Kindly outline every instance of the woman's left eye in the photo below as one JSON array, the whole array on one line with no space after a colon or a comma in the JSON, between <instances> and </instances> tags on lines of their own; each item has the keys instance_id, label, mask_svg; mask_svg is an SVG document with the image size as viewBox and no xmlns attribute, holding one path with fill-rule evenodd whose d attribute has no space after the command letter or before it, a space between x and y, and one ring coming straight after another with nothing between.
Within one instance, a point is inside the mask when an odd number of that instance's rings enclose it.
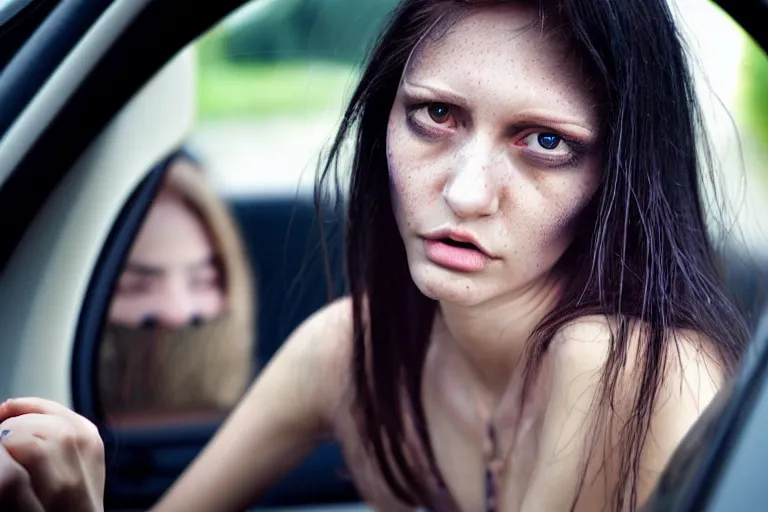
<instances>
[{"instance_id":1,"label":"woman's left eye","mask_svg":"<svg viewBox=\"0 0 768 512\"><path fill-rule=\"evenodd\" d=\"M523 139L524 145L532 149L539 147L549 152L560 148L565 145L562 137L554 133L542 132L535 132L537 133L532 133Z\"/></svg>"},{"instance_id":2,"label":"woman's left eye","mask_svg":"<svg viewBox=\"0 0 768 512\"><path fill-rule=\"evenodd\" d=\"M218 288L221 286L219 273L215 270L211 269L207 269L196 274L190 275L189 282L190 289L197 291L205 291Z\"/></svg>"},{"instance_id":3,"label":"woman's left eye","mask_svg":"<svg viewBox=\"0 0 768 512\"><path fill-rule=\"evenodd\" d=\"M518 145L524 148L523 154L527 156L534 164L538 164L548 167L559 167L568 165L573 166L580 156L586 152L584 145L553 132L542 132L529 133L519 140Z\"/></svg>"}]
</instances>

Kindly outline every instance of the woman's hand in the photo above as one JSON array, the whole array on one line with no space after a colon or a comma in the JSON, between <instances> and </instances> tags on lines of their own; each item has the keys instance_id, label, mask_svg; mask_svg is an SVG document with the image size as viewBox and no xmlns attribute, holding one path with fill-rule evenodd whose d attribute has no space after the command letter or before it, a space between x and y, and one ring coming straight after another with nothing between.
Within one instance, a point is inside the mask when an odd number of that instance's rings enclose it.
<instances>
[{"instance_id":1,"label":"woman's hand","mask_svg":"<svg viewBox=\"0 0 768 512\"><path fill-rule=\"evenodd\" d=\"M30 477L27 471L17 462L13 459L0 442L0 510L31 512L45 512L42 505L35 495L31 485Z\"/></svg>"},{"instance_id":2,"label":"woman's hand","mask_svg":"<svg viewBox=\"0 0 768 512\"><path fill-rule=\"evenodd\" d=\"M20 398L6 401L0 405L0 509L24 512L103 512L103 497L105 477L104 446L97 428L91 422L60 404L47 400L35 398Z\"/></svg>"}]
</instances>

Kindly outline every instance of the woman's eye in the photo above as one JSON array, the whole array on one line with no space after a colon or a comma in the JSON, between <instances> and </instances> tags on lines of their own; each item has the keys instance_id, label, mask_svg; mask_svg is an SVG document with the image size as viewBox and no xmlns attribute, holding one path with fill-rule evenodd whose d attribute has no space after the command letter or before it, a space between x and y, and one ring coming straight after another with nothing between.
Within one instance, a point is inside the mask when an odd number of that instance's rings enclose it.
<instances>
[{"instance_id":1,"label":"woman's eye","mask_svg":"<svg viewBox=\"0 0 768 512\"><path fill-rule=\"evenodd\" d=\"M556 148L562 139L558 135L552 134L541 133L537 135L537 141L540 146L546 149L551 150Z\"/></svg>"},{"instance_id":2,"label":"woman's eye","mask_svg":"<svg viewBox=\"0 0 768 512\"><path fill-rule=\"evenodd\" d=\"M438 138L450 134L453 129L457 126L454 109L448 104L440 102L428 102L408 108L406 119L410 127L418 134L428 138Z\"/></svg>"},{"instance_id":3,"label":"woman's eye","mask_svg":"<svg viewBox=\"0 0 768 512\"><path fill-rule=\"evenodd\" d=\"M549 132L538 132L530 134L523 139L523 145L533 151L537 151L542 153L557 154L565 154L570 152L568 145L564 142L563 137L557 134Z\"/></svg>"},{"instance_id":4,"label":"woman's eye","mask_svg":"<svg viewBox=\"0 0 768 512\"><path fill-rule=\"evenodd\" d=\"M531 148L536 148L537 146L546 150L553 150L558 148L563 139L558 135L553 133L539 132L537 133L533 133L527 136L524 140L525 145Z\"/></svg>"},{"instance_id":5,"label":"woman's eye","mask_svg":"<svg viewBox=\"0 0 768 512\"><path fill-rule=\"evenodd\" d=\"M220 286L220 282L218 273L214 271L207 271L199 274L191 276L189 283L190 289L197 291L206 291L218 289Z\"/></svg>"},{"instance_id":6,"label":"woman's eye","mask_svg":"<svg viewBox=\"0 0 768 512\"><path fill-rule=\"evenodd\" d=\"M151 291L152 285L151 281L147 279L122 279L118 282L117 293L126 296L134 296L148 293Z\"/></svg>"},{"instance_id":7,"label":"woman's eye","mask_svg":"<svg viewBox=\"0 0 768 512\"><path fill-rule=\"evenodd\" d=\"M207 280L198 280L193 283L193 289L197 291L210 291L218 289L218 284L215 280L209 279Z\"/></svg>"},{"instance_id":8,"label":"woman's eye","mask_svg":"<svg viewBox=\"0 0 768 512\"><path fill-rule=\"evenodd\" d=\"M439 124L443 124L450 119L451 113L450 106L444 103L431 103L427 105L427 112L432 121Z\"/></svg>"}]
</instances>

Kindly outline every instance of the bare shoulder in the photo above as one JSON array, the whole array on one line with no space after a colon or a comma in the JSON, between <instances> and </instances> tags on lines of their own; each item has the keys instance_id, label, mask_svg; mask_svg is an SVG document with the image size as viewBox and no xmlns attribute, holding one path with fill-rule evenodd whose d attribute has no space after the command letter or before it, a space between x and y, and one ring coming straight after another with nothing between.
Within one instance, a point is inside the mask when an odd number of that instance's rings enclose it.
<instances>
[{"instance_id":1,"label":"bare shoulder","mask_svg":"<svg viewBox=\"0 0 768 512\"><path fill-rule=\"evenodd\" d=\"M252 422L263 415L265 408L273 409L270 422L274 425L290 425L293 430L301 431L304 437L326 437L332 433L332 416L343 400L349 385L349 367L352 350L351 300L344 298L335 301L317 311L301 323L287 339L255 380L239 405L236 416L243 416L245 421Z\"/></svg>"},{"instance_id":2,"label":"bare shoulder","mask_svg":"<svg viewBox=\"0 0 768 512\"><path fill-rule=\"evenodd\" d=\"M658 364L663 364L662 388L670 392L676 387L685 387L697 389L709 395L723 384L725 377L724 371L715 350L714 343L695 331L680 329L667 331L667 344L665 353L658 356ZM553 339L547 356L560 370L570 374L581 372L602 371L609 354L614 348L612 341L618 330L618 321L602 316L590 316L581 318L567 324L559 330ZM638 376L635 370L640 358L644 358L648 340L648 332L644 325L636 322L629 325L627 331L626 356L624 385L632 387L633 377ZM684 390L680 389L678 394L682 395Z\"/></svg>"},{"instance_id":3,"label":"bare shoulder","mask_svg":"<svg viewBox=\"0 0 768 512\"><path fill-rule=\"evenodd\" d=\"M648 377L649 368L659 369L659 385L648 420L648 428L639 457L638 476L638 494L641 500L650 492L677 446L714 398L726 378L714 350L715 344L698 333L685 330L669 330L664 353L645 354L649 341L647 328L638 322L628 325L626 332L626 362L618 364L618 378L611 387L610 407L603 401L604 377L609 357L618 353L615 338L619 326L614 319L596 316L577 319L561 328L552 341L544 360L549 391L542 431L542 456L553 457L565 448L563 439L568 439L573 461L570 466L561 459L564 478L577 468L577 455L595 446L616 445L624 424L639 413L634 410L642 380ZM608 466L618 470L616 454L592 452L596 458L590 462L591 474L597 478ZM584 490L577 509L590 510L602 501L605 488L593 485ZM595 479L612 488L610 473ZM601 415L595 407L607 407Z\"/></svg>"},{"instance_id":4,"label":"bare shoulder","mask_svg":"<svg viewBox=\"0 0 768 512\"><path fill-rule=\"evenodd\" d=\"M318 310L304 321L294 332L285 343L286 350L291 350L303 362L316 369L337 370L349 363L352 350L352 301L348 296L336 300Z\"/></svg>"}]
</instances>

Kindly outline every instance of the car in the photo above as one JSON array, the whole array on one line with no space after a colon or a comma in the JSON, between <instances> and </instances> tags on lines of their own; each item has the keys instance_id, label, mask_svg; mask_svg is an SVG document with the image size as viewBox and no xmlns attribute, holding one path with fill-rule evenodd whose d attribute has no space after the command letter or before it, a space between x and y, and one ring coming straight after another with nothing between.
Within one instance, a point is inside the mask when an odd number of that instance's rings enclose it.
<instances>
[{"instance_id":1,"label":"car","mask_svg":"<svg viewBox=\"0 0 768 512\"><path fill-rule=\"evenodd\" d=\"M24 0L0 3L0 226L0 326L0 397L35 395L65 403L98 424L105 440L108 478L105 502L108 511L147 509L183 470L211 436L218 425L200 423L126 431L105 426L94 390L96 351L107 305L127 254L163 178L162 158L190 138L195 121L190 43L247 2L240 0L195 3L176 0ZM296 189L294 180L275 188L255 186L246 194L236 193L240 186L231 184L224 194L240 226L258 276L259 293L271 299L259 301L258 362L266 363L289 332L332 295L345 292L341 279L328 280L319 248L324 241L329 251L332 275L341 276L343 217L337 204L320 204L325 229L320 230L311 188ZM646 511L763 510L768 507L768 493L761 481L768 454L768 438L760 427L768 422L768 323L760 326L740 375L682 442ZM338 446L323 446L265 496L255 509L301 507L305 510L366 509L347 474ZM723 252L731 271L729 285L756 320L765 305L758 293L760 284L768 282L768 265L744 266L738 250ZM761 1L719 0L718 4L765 48L768 7Z\"/></svg>"}]
</instances>

